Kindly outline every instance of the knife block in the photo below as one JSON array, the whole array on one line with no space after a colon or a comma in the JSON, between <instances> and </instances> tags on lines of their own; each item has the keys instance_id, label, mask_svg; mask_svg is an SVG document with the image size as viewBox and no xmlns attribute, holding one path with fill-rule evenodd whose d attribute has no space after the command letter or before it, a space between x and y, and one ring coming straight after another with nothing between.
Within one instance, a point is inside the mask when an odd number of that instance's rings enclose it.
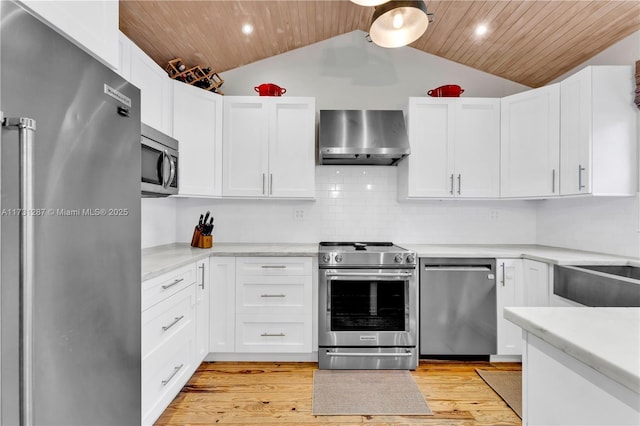
<instances>
[{"instance_id":1,"label":"knife block","mask_svg":"<svg viewBox=\"0 0 640 426\"><path fill-rule=\"evenodd\" d=\"M199 246L201 238L203 237L200 230L199 230L197 226L195 226L193 234L191 244L192 247L201 247Z\"/></svg>"},{"instance_id":2,"label":"knife block","mask_svg":"<svg viewBox=\"0 0 640 426\"><path fill-rule=\"evenodd\" d=\"M212 235L204 235L200 237L198 245L199 248L211 248L213 243L213 239Z\"/></svg>"},{"instance_id":3,"label":"knife block","mask_svg":"<svg viewBox=\"0 0 640 426\"><path fill-rule=\"evenodd\" d=\"M213 243L213 239L212 235L203 235L196 225L192 238L191 246L199 248L211 248Z\"/></svg>"}]
</instances>

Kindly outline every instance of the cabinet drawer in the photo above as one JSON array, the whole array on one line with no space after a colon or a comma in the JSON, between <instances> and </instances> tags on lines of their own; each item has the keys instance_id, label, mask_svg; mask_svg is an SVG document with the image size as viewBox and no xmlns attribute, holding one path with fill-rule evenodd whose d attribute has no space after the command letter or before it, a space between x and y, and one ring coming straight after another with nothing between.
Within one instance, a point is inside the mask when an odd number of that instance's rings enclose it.
<instances>
[{"instance_id":1,"label":"cabinet drawer","mask_svg":"<svg viewBox=\"0 0 640 426\"><path fill-rule=\"evenodd\" d=\"M236 272L238 276L250 276L254 275L267 276L284 276L288 275L311 276L311 258L303 257L240 257L236 259Z\"/></svg>"},{"instance_id":2,"label":"cabinet drawer","mask_svg":"<svg viewBox=\"0 0 640 426\"><path fill-rule=\"evenodd\" d=\"M142 360L142 406L143 424L153 424L190 377L194 369L192 364L194 345L194 336L193 327L187 327L165 342Z\"/></svg>"},{"instance_id":3,"label":"cabinet drawer","mask_svg":"<svg viewBox=\"0 0 640 426\"><path fill-rule=\"evenodd\" d=\"M278 316L274 315L238 315L236 327L236 352L265 352L288 353L304 353L311 352L311 340L312 334L311 323L305 316L297 315Z\"/></svg>"},{"instance_id":4,"label":"cabinet drawer","mask_svg":"<svg viewBox=\"0 0 640 426\"><path fill-rule=\"evenodd\" d=\"M237 283L236 292L236 312L250 314L303 314L311 309L310 291L311 285L311 277L299 276L264 277L251 276L245 277Z\"/></svg>"},{"instance_id":5,"label":"cabinet drawer","mask_svg":"<svg viewBox=\"0 0 640 426\"><path fill-rule=\"evenodd\" d=\"M143 311L183 289L196 282L196 264L192 263L168 273L142 283L142 309Z\"/></svg>"},{"instance_id":6,"label":"cabinet drawer","mask_svg":"<svg viewBox=\"0 0 640 426\"><path fill-rule=\"evenodd\" d=\"M191 285L185 289L151 307L142 313L142 357L144 357L185 328L189 327L193 321L193 308L195 301L195 287Z\"/></svg>"}]
</instances>

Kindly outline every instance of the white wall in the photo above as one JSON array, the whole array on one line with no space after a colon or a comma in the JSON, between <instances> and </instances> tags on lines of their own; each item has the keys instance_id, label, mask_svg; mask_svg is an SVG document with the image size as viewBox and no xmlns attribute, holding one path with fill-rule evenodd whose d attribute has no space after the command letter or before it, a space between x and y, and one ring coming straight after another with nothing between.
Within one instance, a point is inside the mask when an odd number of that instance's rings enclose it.
<instances>
[{"instance_id":1,"label":"white wall","mask_svg":"<svg viewBox=\"0 0 640 426\"><path fill-rule=\"evenodd\" d=\"M141 247L145 248L160 245L169 244L177 241L176 234L176 198L141 198Z\"/></svg>"},{"instance_id":2,"label":"white wall","mask_svg":"<svg viewBox=\"0 0 640 426\"><path fill-rule=\"evenodd\" d=\"M621 198L586 198L564 199L543 201L538 204L537 219L537 233L536 240L538 244L550 245L583 250L597 251L640 258L640 195L635 197ZM640 57L640 30L617 43L571 71L560 78L564 78L589 65L633 65ZM640 110L638 112L639 137L640 139ZM630 93L630 102L632 102L632 93Z\"/></svg>"},{"instance_id":3,"label":"white wall","mask_svg":"<svg viewBox=\"0 0 640 426\"><path fill-rule=\"evenodd\" d=\"M408 47L386 49L366 41L364 31L354 31L321 42L272 57L226 72L221 76L225 81L222 89L226 95L257 95L253 88L262 83L273 83L287 89L285 96L315 96L317 109L406 109L409 96L426 96L426 91L447 84L459 84L465 91L463 96L474 97L500 97L526 90L526 86Z\"/></svg>"},{"instance_id":4,"label":"white wall","mask_svg":"<svg viewBox=\"0 0 640 426\"><path fill-rule=\"evenodd\" d=\"M188 242L200 215L209 209L215 217L214 242L317 242L323 240L352 240L389 241L409 243L479 243L535 243L535 201L423 201L397 202L397 167L371 166L317 166L316 171L316 201L177 199L177 241ZM294 220L294 210L304 210L304 220Z\"/></svg>"}]
</instances>

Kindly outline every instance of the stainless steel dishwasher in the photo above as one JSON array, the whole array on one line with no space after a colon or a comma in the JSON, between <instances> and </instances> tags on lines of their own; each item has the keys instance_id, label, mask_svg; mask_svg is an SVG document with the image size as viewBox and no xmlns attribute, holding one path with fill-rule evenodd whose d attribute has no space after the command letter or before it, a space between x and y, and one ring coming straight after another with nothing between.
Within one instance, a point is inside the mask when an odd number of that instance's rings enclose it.
<instances>
[{"instance_id":1,"label":"stainless steel dishwasher","mask_svg":"<svg viewBox=\"0 0 640 426\"><path fill-rule=\"evenodd\" d=\"M495 354L497 348L496 283L496 259L470 258L420 258L420 289L420 355L486 355Z\"/></svg>"}]
</instances>

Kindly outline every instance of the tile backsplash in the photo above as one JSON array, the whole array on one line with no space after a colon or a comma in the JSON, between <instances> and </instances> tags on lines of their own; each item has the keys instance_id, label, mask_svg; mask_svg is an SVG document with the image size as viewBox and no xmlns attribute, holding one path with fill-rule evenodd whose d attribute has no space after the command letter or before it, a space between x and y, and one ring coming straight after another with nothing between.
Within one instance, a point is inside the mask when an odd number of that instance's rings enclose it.
<instances>
[{"instance_id":1,"label":"tile backsplash","mask_svg":"<svg viewBox=\"0 0 640 426\"><path fill-rule=\"evenodd\" d=\"M176 241L189 242L193 228L202 212L210 210L215 218L214 240L221 242L315 242L323 240L349 240L388 241L412 243L485 243L507 243L534 244L536 236L536 210L534 202L501 200L487 201L437 200L397 201L397 168L378 166L317 166L316 171L316 200L228 199L176 199Z\"/></svg>"}]
</instances>

